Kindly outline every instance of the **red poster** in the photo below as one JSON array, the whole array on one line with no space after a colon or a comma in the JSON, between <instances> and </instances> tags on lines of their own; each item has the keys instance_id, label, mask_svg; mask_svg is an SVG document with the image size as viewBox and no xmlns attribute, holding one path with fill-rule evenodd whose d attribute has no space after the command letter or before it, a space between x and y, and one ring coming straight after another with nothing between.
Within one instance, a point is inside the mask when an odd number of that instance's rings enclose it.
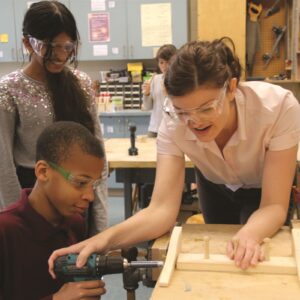
<instances>
[{"instance_id":1,"label":"red poster","mask_svg":"<svg viewBox=\"0 0 300 300\"><path fill-rule=\"evenodd\" d=\"M88 13L89 33L89 41L92 42L109 42L110 40L109 16L109 13L90 13L89 15Z\"/></svg>"}]
</instances>

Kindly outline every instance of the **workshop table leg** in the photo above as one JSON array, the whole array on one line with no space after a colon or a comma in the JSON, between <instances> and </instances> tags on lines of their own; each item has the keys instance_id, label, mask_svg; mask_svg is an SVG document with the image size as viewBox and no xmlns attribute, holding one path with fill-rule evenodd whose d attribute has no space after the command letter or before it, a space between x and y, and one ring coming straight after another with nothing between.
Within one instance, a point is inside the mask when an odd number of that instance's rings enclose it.
<instances>
[{"instance_id":1,"label":"workshop table leg","mask_svg":"<svg viewBox=\"0 0 300 300\"><path fill-rule=\"evenodd\" d=\"M125 176L124 181L124 199L125 215L125 219L126 219L132 216L132 183L130 179L129 180L130 176Z\"/></svg>"}]
</instances>

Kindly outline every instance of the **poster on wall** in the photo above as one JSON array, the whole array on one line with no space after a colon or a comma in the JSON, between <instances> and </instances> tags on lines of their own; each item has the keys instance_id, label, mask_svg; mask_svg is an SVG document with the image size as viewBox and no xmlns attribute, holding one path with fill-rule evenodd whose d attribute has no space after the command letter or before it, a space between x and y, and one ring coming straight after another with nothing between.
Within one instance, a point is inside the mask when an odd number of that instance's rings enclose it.
<instances>
[{"instance_id":1,"label":"poster on wall","mask_svg":"<svg viewBox=\"0 0 300 300\"><path fill-rule=\"evenodd\" d=\"M164 44L172 44L172 22L171 3L160 3L156 4L141 4L141 21L142 43L142 47L156 46L160 46Z\"/></svg>"},{"instance_id":2,"label":"poster on wall","mask_svg":"<svg viewBox=\"0 0 300 300\"><path fill-rule=\"evenodd\" d=\"M110 18L109 13L91 13L89 14L88 15L88 25L89 41L92 42L109 42L110 40Z\"/></svg>"},{"instance_id":3,"label":"poster on wall","mask_svg":"<svg viewBox=\"0 0 300 300\"><path fill-rule=\"evenodd\" d=\"M91 11L104 11L106 9L105 0L91 0Z\"/></svg>"}]
</instances>

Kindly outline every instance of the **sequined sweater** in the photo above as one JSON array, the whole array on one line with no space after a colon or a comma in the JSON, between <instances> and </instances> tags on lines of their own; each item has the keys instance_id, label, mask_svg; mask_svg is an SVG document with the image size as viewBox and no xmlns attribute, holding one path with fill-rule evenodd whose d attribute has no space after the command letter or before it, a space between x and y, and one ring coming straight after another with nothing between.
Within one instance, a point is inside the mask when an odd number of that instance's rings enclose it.
<instances>
[{"instance_id":1,"label":"sequined sweater","mask_svg":"<svg viewBox=\"0 0 300 300\"><path fill-rule=\"evenodd\" d=\"M4 76L0 80L0 184L0 210L6 207L17 200L20 196L21 189L15 169L19 166L30 168L34 168L35 160L35 149L37 138L43 129L53 122L54 119L53 110L50 98L49 91L44 83L35 80L24 74L23 70L18 70ZM107 212L106 208L107 192L107 166L102 173L103 181L96 193L96 198L94 202L94 212L93 214L94 232L104 229L107 223ZM96 111L91 80L88 75L78 70L74 70L74 74L79 78L82 87L87 94L90 102L89 108L95 120L96 136L100 139L103 145L103 139L98 118Z\"/></svg>"}]
</instances>

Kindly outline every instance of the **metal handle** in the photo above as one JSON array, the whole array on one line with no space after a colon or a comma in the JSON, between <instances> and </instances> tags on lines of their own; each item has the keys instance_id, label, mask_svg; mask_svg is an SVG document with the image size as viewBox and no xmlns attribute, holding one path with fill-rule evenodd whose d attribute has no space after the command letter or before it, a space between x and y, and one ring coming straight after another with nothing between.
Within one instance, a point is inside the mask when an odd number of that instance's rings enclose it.
<instances>
[{"instance_id":1,"label":"metal handle","mask_svg":"<svg viewBox=\"0 0 300 300\"><path fill-rule=\"evenodd\" d=\"M130 49L130 58L133 58L133 46L131 44Z\"/></svg>"},{"instance_id":2,"label":"metal handle","mask_svg":"<svg viewBox=\"0 0 300 300\"><path fill-rule=\"evenodd\" d=\"M28 56L23 52L23 48L21 45L21 49L20 47L17 52L18 52L18 61L24 60L25 56L26 57Z\"/></svg>"},{"instance_id":3,"label":"metal handle","mask_svg":"<svg viewBox=\"0 0 300 300\"><path fill-rule=\"evenodd\" d=\"M127 48L124 44L123 46L123 57L126 58L127 58Z\"/></svg>"},{"instance_id":4,"label":"metal handle","mask_svg":"<svg viewBox=\"0 0 300 300\"><path fill-rule=\"evenodd\" d=\"M11 50L11 54L12 60L16 60L15 51L15 50L13 47Z\"/></svg>"}]
</instances>

